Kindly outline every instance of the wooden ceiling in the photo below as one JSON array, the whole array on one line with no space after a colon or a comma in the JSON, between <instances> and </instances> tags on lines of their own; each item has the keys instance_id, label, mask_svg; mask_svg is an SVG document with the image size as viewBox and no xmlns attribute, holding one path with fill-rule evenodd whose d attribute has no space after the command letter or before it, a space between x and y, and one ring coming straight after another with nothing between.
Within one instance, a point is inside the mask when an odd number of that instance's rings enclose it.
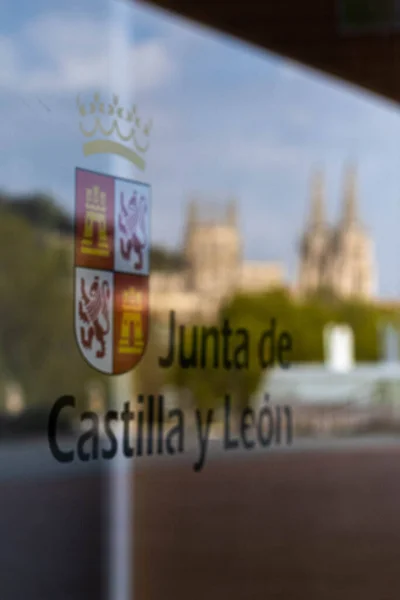
<instances>
[{"instance_id":1,"label":"wooden ceiling","mask_svg":"<svg viewBox=\"0 0 400 600\"><path fill-rule=\"evenodd\" d=\"M336 0L246 0L246 2L219 0L147 0L146 3L177 14L278 54L299 62L367 89L397 103L400 99L400 28L396 31L388 27L379 30L344 32L340 22L340 9ZM375 0L381 5L396 0Z\"/></svg>"}]
</instances>

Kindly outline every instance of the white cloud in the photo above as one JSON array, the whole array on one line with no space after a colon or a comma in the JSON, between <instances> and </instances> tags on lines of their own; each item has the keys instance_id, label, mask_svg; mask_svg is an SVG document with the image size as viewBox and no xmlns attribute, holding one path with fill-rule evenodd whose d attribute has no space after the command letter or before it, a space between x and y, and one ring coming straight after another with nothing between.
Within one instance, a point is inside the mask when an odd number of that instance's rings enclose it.
<instances>
[{"instance_id":1,"label":"white cloud","mask_svg":"<svg viewBox=\"0 0 400 600\"><path fill-rule=\"evenodd\" d=\"M158 88L171 79L176 73L176 65L162 39L155 39L135 44L123 37L124 33L122 28L111 26L107 20L97 20L76 14L66 16L56 15L42 17L28 24L17 36L0 38L0 84L9 90L25 93L45 94L50 93L76 93L108 86L114 66L119 64L120 59L117 55L113 64L112 48L111 43L113 39L123 40L122 48L127 67L132 74L132 84L135 92L144 92ZM25 60L17 59L17 48L23 48ZM41 56L43 60L32 64L30 56Z\"/></svg>"}]
</instances>

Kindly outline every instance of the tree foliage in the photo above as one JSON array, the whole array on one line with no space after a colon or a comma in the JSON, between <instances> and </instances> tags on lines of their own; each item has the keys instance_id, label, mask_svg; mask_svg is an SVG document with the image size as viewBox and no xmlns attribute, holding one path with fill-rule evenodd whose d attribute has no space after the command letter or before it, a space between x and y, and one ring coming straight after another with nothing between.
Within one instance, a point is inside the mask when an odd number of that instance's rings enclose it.
<instances>
[{"instance_id":1,"label":"tree foliage","mask_svg":"<svg viewBox=\"0 0 400 600\"><path fill-rule=\"evenodd\" d=\"M0 215L13 215L18 216L37 229L43 232L57 232L66 235L73 235L74 226L72 216L65 211L48 196L41 194L35 194L13 198L3 194L0 197Z\"/></svg>"},{"instance_id":2,"label":"tree foliage","mask_svg":"<svg viewBox=\"0 0 400 600\"><path fill-rule=\"evenodd\" d=\"M180 253L175 251L167 250L159 246L155 246L151 248L150 258L150 262L152 270L156 271L173 272L183 269L186 265L184 259Z\"/></svg>"},{"instance_id":3,"label":"tree foliage","mask_svg":"<svg viewBox=\"0 0 400 600\"><path fill-rule=\"evenodd\" d=\"M0 194L0 216L5 215L11 215L18 216L42 234L51 233L59 233L65 236L70 236L73 240L74 230L74 224L73 217L63 209L48 196L41 194L34 194L13 198L4 194ZM184 259L180 252L164 248L156 245L150 249L150 262L152 270L169 272L173 272L186 266Z\"/></svg>"},{"instance_id":4,"label":"tree foliage","mask_svg":"<svg viewBox=\"0 0 400 600\"><path fill-rule=\"evenodd\" d=\"M359 362L377 361L380 355L380 329L386 322L399 326L399 318L394 310L383 309L375 304L353 300L342 301L326 293L314 295L301 301L292 297L288 291L282 289L256 294L240 294L231 299L221 310L217 325L221 326L224 319L228 319L233 330L243 328L248 331L250 343L249 361L248 368L226 370L209 367L203 368L183 369L176 365L169 375L170 381L177 385L190 389L199 405L215 406L221 401L225 393L230 393L235 398L237 406L246 404L252 394L257 388L263 370L258 359L258 344L261 333L271 328L272 319L275 319L276 327L275 344L277 337L285 331L291 336L292 346L288 356L291 363L323 362L324 358L324 329L327 324L347 324L353 329L355 344L355 359ZM210 355L209 364L213 361Z\"/></svg>"},{"instance_id":5,"label":"tree foliage","mask_svg":"<svg viewBox=\"0 0 400 600\"><path fill-rule=\"evenodd\" d=\"M145 354L136 368L133 373L135 392L146 395L155 395L160 394L165 383L164 373L159 367L158 362L158 358L164 350L160 340L160 332L158 323L150 319L150 332Z\"/></svg>"},{"instance_id":6,"label":"tree foliage","mask_svg":"<svg viewBox=\"0 0 400 600\"><path fill-rule=\"evenodd\" d=\"M22 386L28 403L54 402L59 395L66 394L82 395L84 382L94 374L79 354L74 337L72 290L73 273L71 265L62 249L58 250L43 244L35 229L21 218L10 214L3 214L0 220L0 374L2 382L15 381Z\"/></svg>"},{"instance_id":7,"label":"tree foliage","mask_svg":"<svg viewBox=\"0 0 400 600\"><path fill-rule=\"evenodd\" d=\"M41 194L33 194L17 198L0 193L0 388L7 381L16 381L22 386L28 403L53 402L59 395L69 393L81 398L87 382L105 379L86 364L77 347L74 334L73 299L73 280L74 276L71 249L67 244L56 246L50 243L53 233L59 233L73 240L73 218L50 198ZM138 371L138 377L143 393L153 393L156 380L161 384L161 376L154 367L157 344L156 336L152 335L149 341L147 353ZM184 263L179 253L156 247L151 249L151 269L169 271L184 267Z\"/></svg>"},{"instance_id":8,"label":"tree foliage","mask_svg":"<svg viewBox=\"0 0 400 600\"><path fill-rule=\"evenodd\" d=\"M38 195L13 201L0 195L0 381L14 380L21 384L30 403L52 402L61 394L70 393L79 397L86 381L102 379L86 363L78 351L74 337L73 302L73 264L67 250L46 244L47 234L54 232L72 232L72 219L49 199ZM227 319L234 333L239 328L247 329L249 340L249 359L248 366L225 369L221 363L217 369L214 365L214 348L212 343L206 344L206 366L186 369L177 366L167 371L159 368L158 357L166 351L154 329L151 335L146 354L137 370L137 389L142 393L158 393L166 382L191 391L197 406L218 406L228 392L238 405L245 404L258 385L262 372L258 356L258 343L261 332L270 329L272 319L276 320L277 334L287 331L292 339L291 362L321 362L324 356L323 331L327 323L348 324L353 329L355 341L355 357L357 361L376 361L379 356L379 329L387 321L399 325L399 318L393 310L379 308L376 304L350 300L342 301L325 289L301 301L294 299L287 290L276 290L255 294L240 294L229 300L222 308L215 324L219 330ZM153 270L173 271L185 267L182 256L155 246L152 251L151 264ZM194 332L187 327L186 342L189 346ZM231 346L237 343L233 332ZM222 351L219 347L220 360Z\"/></svg>"}]
</instances>

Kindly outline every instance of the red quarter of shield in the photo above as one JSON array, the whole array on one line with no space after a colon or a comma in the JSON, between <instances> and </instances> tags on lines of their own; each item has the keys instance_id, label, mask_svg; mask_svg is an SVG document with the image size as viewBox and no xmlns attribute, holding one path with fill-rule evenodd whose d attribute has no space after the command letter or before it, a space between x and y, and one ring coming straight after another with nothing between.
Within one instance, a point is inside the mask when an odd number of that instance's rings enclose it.
<instances>
[{"instance_id":1,"label":"red quarter of shield","mask_svg":"<svg viewBox=\"0 0 400 600\"><path fill-rule=\"evenodd\" d=\"M117 273L114 276L114 352L113 373L118 374L123 373L137 365L146 350L149 328L149 307L148 278L142 276Z\"/></svg>"},{"instance_id":2,"label":"red quarter of shield","mask_svg":"<svg viewBox=\"0 0 400 600\"><path fill-rule=\"evenodd\" d=\"M114 266L114 209L115 181L113 177L78 169L76 173L76 199L75 222L75 266L109 270L113 270Z\"/></svg>"}]
</instances>

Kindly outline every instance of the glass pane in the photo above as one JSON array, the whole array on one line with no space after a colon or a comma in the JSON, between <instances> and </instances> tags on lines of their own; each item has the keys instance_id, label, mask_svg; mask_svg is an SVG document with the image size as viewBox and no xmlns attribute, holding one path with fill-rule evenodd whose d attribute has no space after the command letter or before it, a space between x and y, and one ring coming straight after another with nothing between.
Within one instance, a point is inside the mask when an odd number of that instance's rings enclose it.
<instances>
[{"instance_id":1,"label":"glass pane","mask_svg":"<svg viewBox=\"0 0 400 600\"><path fill-rule=\"evenodd\" d=\"M78 600L295 598L398 598L397 458L400 426L398 224L400 220L398 166L400 124L397 110L386 101L284 59L145 4L112 0L44 0L1 5L0 78L2 119L0 177L0 525L1 599ZM356 27L393 23L393 3L343 3L345 23Z\"/></svg>"}]
</instances>

